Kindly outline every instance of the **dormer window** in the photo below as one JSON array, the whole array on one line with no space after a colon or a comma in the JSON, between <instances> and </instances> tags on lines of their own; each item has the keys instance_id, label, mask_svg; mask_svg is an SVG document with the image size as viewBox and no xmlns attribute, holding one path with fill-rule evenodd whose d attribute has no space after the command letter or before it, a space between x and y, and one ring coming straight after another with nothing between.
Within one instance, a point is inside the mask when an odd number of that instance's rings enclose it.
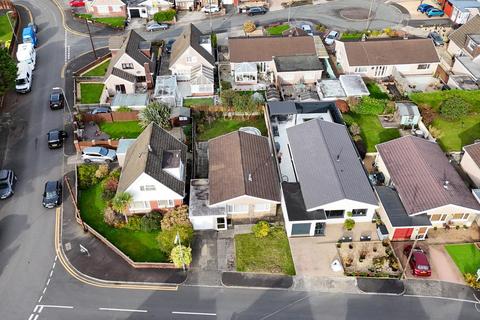
<instances>
[{"instance_id":1,"label":"dormer window","mask_svg":"<svg viewBox=\"0 0 480 320\"><path fill-rule=\"evenodd\" d=\"M163 150L162 168L163 170L177 179L183 181L184 165L181 159L181 150Z\"/></svg>"}]
</instances>

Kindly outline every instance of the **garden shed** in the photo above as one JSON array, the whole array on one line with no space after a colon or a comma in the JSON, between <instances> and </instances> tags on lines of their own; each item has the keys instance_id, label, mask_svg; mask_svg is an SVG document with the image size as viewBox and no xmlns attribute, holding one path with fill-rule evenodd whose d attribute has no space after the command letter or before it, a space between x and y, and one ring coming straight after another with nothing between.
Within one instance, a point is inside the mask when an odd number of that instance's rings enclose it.
<instances>
[{"instance_id":1,"label":"garden shed","mask_svg":"<svg viewBox=\"0 0 480 320\"><path fill-rule=\"evenodd\" d=\"M419 122L421 118L420 113L418 107L414 104L410 102L399 102L394 105L396 105L396 109L395 116L399 121L401 126L413 126L418 125Z\"/></svg>"}]
</instances>

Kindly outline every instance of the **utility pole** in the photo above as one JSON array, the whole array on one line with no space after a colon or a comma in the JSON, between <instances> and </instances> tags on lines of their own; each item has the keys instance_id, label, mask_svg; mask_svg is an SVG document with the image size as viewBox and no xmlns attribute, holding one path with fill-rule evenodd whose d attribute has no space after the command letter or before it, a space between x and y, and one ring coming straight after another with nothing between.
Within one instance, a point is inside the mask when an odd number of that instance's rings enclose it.
<instances>
[{"instance_id":1,"label":"utility pole","mask_svg":"<svg viewBox=\"0 0 480 320\"><path fill-rule=\"evenodd\" d=\"M90 29L88 23L88 21L85 17L85 21L87 28L90 40L92 49L95 59L97 59L96 51L95 50L93 41Z\"/></svg>"},{"instance_id":2,"label":"utility pole","mask_svg":"<svg viewBox=\"0 0 480 320\"><path fill-rule=\"evenodd\" d=\"M406 273L406 271L409 266L409 262L413 253L414 250L417 244L418 239L416 237L415 240L412 246L408 256L407 259L403 272L400 280L405 279Z\"/></svg>"},{"instance_id":3,"label":"utility pole","mask_svg":"<svg viewBox=\"0 0 480 320\"><path fill-rule=\"evenodd\" d=\"M181 256L183 271L185 272L186 270L186 266L184 258L184 254L181 242L181 240L178 230L176 236L174 243L175 244L180 246L181 252Z\"/></svg>"},{"instance_id":4,"label":"utility pole","mask_svg":"<svg viewBox=\"0 0 480 320\"><path fill-rule=\"evenodd\" d=\"M371 0L368 14L366 28L366 30L367 32L370 26L370 20L373 7L374 1L376 0Z\"/></svg>"}]
</instances>

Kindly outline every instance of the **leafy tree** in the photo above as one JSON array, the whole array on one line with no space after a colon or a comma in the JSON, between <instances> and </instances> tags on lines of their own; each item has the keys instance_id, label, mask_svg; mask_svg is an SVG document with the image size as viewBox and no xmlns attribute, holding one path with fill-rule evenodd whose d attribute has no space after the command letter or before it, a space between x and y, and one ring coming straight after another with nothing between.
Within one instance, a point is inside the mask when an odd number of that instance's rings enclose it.
<instances>
[{"instance_id":1,"label":"leafy tree","mask_svg":"<svg viewBox=\"0 0 480 320\"><path fill-rule=\"evenodd\" d=\"M256 30L256 26L254 22L250 20L248 21L246 21L243 25L243 29L245 33L250 33L255 31Z\"/></svg>"},{"instance_id":2,"label":"leafy tree","mask_svg":"<svg viewBox=\"0 0 480 320\"><path fill-rule=\"evenodd\" d=\"M171 111L169 106L163 103L155 102L150 103L145 109L140 111L139 115L140 123L143 128L147 127L149 124L153 122L159 126L163 128L170 128L170 115Z\"/></svg>"},{"instance_id":3,"label":"leafy tree","mask_svg":"<svg viewBox=\"0 0 480 320\"><path fill-rule=\"evenodd\" d=\"M155 13L153 18L155 21L160 23L161 22L172 21L174 18L176 14L176 13L175 9L167 9L169 10L160 11L156 13Z\"/></svg>"},{"instance_id":4,"label":"leafy tree","mask_svg":"<svg viewBox=\"0 0 480 320\"><path fill-rule=\"evenodd\" d=\"M184 205L170 210L164 214L161 224L162 230L170 230L174 228L176 226L182 225L183 226L191 226L191 223L188 217L188 206Z\"/></svg>"},{"instance_id":5,"label":"leafy tree","mask_svg":"<svg viewBox=\"0 0 480 320\"><path fill-rule=\"evenodd\" d=\"M458 120L468 115L470 108L470 104L463 99L459 97L454 96L449 98L442 103L440 110L441 115L448 120L455 121L453 120Z\"/></svg>"},{"instance_id":6,"label":"leafy tree","mask_svg":"<svg viewBox=\"0 0 480 320\"><path fill-rule=\"evenodd\" d=\"M158 236L157 239L161 251L167 254L170 254L172 250L175 246L175 241L177 233L179 234L182 245L189 246L193 238L194 231L192 226L179 225L169 230L162 230Z\"/></svg>"},{"instance_id":7,"label":"leafy tree","mask_svg":"<svg viewBox=\"0 0 480 320\"><path fill-rule=\"evenodd\" d=\"M170 254L170 258L176 267L179 268L183 266L183 265L188 266L189 266L192 261L192 248L181 245L176 245L172 250Z\"/></svg>"},{"instance_id":8,"label":"leafy tree","mask_svg":"<svg viewBox=\"0 0 480 320\"><path fill-rule=\"evenodd\" d=\"M103 191L102 195L103 199L107 200L111 200L114 196L118 187L118 183L119 181L117 177L113 176L110 176L104 180L102 184Z\"/></svg>"},{"instance_id":9,"label":"leafy tree","mask_svg":"<svg viewBox=\"0 0 480 320\"><path fill-rule=\"evenodd\" d=\"M125 221L128 223L127 211L129 206L133 200L133 198L131 194L127 192L123 192L116 195L115 196L112 200L112 207L115 211L123 214L125 218Z\"/></svg>"},{"instance_id":10,"label":"leafy tree","mask_svg":"<svg viewBox=\"0 0 480 320\"><path fill-rule=\"evenodd\" d=\"M78 184L80 189L87 189L97 183L98 183L98 179L96 178L95 174L98 168L98 165L94 164L82 164L78 166Z\"/></svg>"},{"instance_id":11,"label":"leafy tree","mask_svg":"<svg viewBox=\"0 0 480 320\"><path fill-rule=\"evenodd\" d=\"M269 234L271 230L270 224L266 221L260 221L253 226L252 225L252 230L256 238L263 238L269 235Z\"/></svg>"},{"instance_id":12,"label":"leafy tree","mask_svg":"<svg viewBox=\"0 0 480 320\"><path fill-rule=\"evenodd\" d=\"M17 75L17 68L15 60L10 56L7 50L4 48L0 50L0 95L4 95L7 91L15 87L15 82Z\"/></svg>"}]
</instances>

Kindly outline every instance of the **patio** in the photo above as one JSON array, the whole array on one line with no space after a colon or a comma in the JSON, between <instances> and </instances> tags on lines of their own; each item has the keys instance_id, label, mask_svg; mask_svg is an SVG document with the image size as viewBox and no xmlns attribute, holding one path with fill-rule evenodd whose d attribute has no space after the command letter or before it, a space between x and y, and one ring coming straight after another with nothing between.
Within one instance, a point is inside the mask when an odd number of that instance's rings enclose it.
<instances>
[{"instance_id":1,"label":"patio","mask_svg":"<svg viewBox=\"0 0 480 320\"><path fill-rule=\"evenodd\" d=\"M447 230L442 228L436 229L438 230L430 229L428 233L428 238L424 241L430 244L436 244L459 243L467 243L480 242L480 228L475 221L471 226L471 227L466 229L461 226L458 230L454 227Z\"/></svg>"}]
</instances>

